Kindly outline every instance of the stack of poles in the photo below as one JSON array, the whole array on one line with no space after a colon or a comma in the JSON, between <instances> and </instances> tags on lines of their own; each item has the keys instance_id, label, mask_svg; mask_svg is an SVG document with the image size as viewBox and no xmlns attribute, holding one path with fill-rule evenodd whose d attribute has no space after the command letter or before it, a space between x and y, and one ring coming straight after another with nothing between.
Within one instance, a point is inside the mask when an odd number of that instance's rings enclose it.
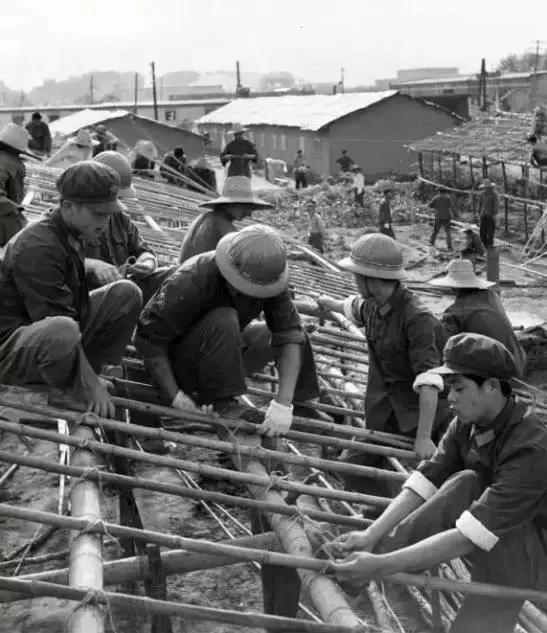
<instances>
[{"instance_id":1,"label":"stack of poles","mask_svg":"<svg viewBox=\"0 0 547 633\"><path fill-rule=\"evenodd\" d=\"M339 326L346 327L348 331L340 330L334 327L329 327L321 326L312 336L312 341L316 343L315 347L322 362L323 369L320 369L320 374L323 382L332 385L325 388L325 393L337 397L339 402L343 402L345 397L347 406L335 407L327 404L325 412L330 413L337 413L345 415L347 419L351 419L355 423L359 423L361 427L364 426L363 414L354 408L356 401L362 400L366 381L368 366L368 360L361 347L359 346L363 344L363 336L361 332L355 328L351 328L348 323L341 322L339 318L333 318L335 324ZM291 273L297 285L307 289L312 288L316 288L320 291L339 297L355 292L355 287L349 278L344 279L344 283L341 285L340 275L334 273L332 265L328 266L328 270L322 269L319 270L315 267L304 264L299 266L293 265ZM179 195L180 196L173 195L173 189L177 195L181 190L177 188L166 185L162 187L168 190L169 205L173 210L173 214L177 213L177 219L181 219L181 210L182 208L185 221L190 221L196 215L195 202L190 201L187 196ZM346 493L343 491L327 491L326 488L323 492L324 498L336 498L351 508L350 503L376 503L381 507L386 505L386 500L370 499L363 496L359 499L358 493ZM85 473L86 479L78 482L74 487L71 499L74 494L83 484L91 484L95 486L95 490L90 489L87 492L90 499L95 499L98 492L97 483L93 481L93 474L90 470L90 465L78 471L78 467L74 461L76 454L71 464L72 474L65 470L65 474L70 474L75 475ZM276 487L277 482L271 482L267 483L267 474L260 472L257 478L253 479L254 483L247 482L251 490L255 490L255 496L259 498L264 495L264 490L279 496ZM166 218L170 219L171 213L165 213L166 206L164 200L157 203L158 199L157 194L157 184L145 182L143 186L143 191L152 195L155 201L151 208L158 211L158 217L162 220ZM404 457L413 458L411 447L404 438L393 438L373 437L372 442L387 441L407 447L397 449L407 453ZM267 516L271 516L283 535L284 529L280 528L279 517L283 520L284 513L276 514L284 505L280 503L272 503L266 500L266 505L261 507L272 508L272 514ZM351 429L353 436L363 440L371 439L370 435L358 437L362 429ZM123 404L129 407L131 406L138 408L144 404L136 400L131 403L124 399ZM96 511L97 507L95 503L95 511L88 512L88 516L95 520L100 519L100 511ZM81 543L83 537L90 536L87 534L80 534L73 539L73 549L75 544ZM253 474L252 472L255 467L256 462L251 459L252 468L247 468L247 472L237 473L240 475L246 475ZM80 425L76 430L76 433L90 433L89 427ZM302 494L318 495L317 491L313 491L307 490L304 484L300 490ZM310 463L308 460L307 465L311 467L319 466L324 468L329 466L322 462L316 462ZM261 379L268 378L268 382L275 382L275 377L262 375L254 378ZM316 431L316 421L308 420L308 424L311 424L310 432ZM255 395L269 395L268 391L255 390ZM174 255L176 250L174 245L169 245L169 254ZM77 569L76 562L78 558L76 555L74 564L71 563L71 569ZM178 237L177 230L171 230L172 237ZM398 463L396 456L388 456L394 463ZM56 410L55 414L59 415L67 411L61 410ZM399 472L392 472L392 474L397 474L401 475L401 468L399 462ZM148 213L148 205L152 202L146 199L146 207ZM362 522L361 526L367 525L361 518L356 520ZM95 588L100 589L102 585L98 581ZM282 459L281 455L275 455L275 459ZM79 453L89 453L80 448ZM222 477L230 477L225 473L219 475ZM148 410L150 410L150 405L143 405ZM95 564L90 567L96 569L99 567ZM7 456L3 455L3 460L8 461ZM348 369L351 375L348 379L347 375ZM299 535L296 538L297 541L303 537ZM91 604L89 611L93 612L93 607ZM94 500L90 506L93 511ZM163 435L164 439L168 439L168 435ZM87 609L82 609L82 613L86 613ZM13 404L8 397L7 402ZM76 510L78 507L78 502L76 499ZM347 439L347 434L341 440ZM39 467L36 462L34 462L35 467ZM320 515L315 514L315 516L325 518ZM128 359L129 363L135 359ZM457 569L461 572L461 565ZM529 612L526 617L531 618ZM101 558L96 558L95 563L99 560ZM535 613L536 620L539 616ZM315 406L314 402L309 406ZM257 483L262 479L263 483ZM73 503L73 514L74 512L74 501ZM50 185L51 192L54 192ZM62 437L66 442L66 437ZM306 436L308 442L310 438ZM80 548L85 551L85 547ZM91 551L95 550L92 546ZM335 522L340 519L334 519ZM285 534L285 540L288 540ZM78 494L77 498L82 495ZM291 541L290 537L287 542ZM122 405L122 401L118 403ZM302 431L294 431L298 433ZM370 476L369 472L366 476ZM356 525L355 521L352 525ZM89 584L85 586L93 586ZM238 451L242 449L237 448Z\"/></svg>"}]
</instances>

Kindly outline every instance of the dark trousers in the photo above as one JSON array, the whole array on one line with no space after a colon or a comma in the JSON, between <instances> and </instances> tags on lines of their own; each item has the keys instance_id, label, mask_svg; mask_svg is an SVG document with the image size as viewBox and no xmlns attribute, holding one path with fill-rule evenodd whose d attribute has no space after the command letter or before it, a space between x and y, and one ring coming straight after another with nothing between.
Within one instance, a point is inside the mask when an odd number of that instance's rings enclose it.
<instances>
[{"instance_id":1,"label":"dark trousers","mask_svg":"<svg viewBox=\"0 0 547 633\"><path fill-rule=\"evenodd\" d=\"M143 297L143 305L145 305L169 276L176 270L177 266L171 266L167 267L162 267L158 268L151 274L144 277L131 277L131 279L141 290Z\"/></svg>"},{"instance_id":2,"label":"dark trousers","mask_svg":"<svg viewBox=\"0 0 547 633\"><path fill-rule=\"evenodd\" d=\"M544 591L547 587L547 532L530 520L523 525L505 532L490 553L477 548L467 557L472 565L472 581L500 584L521 588L532 588ZM454 528L455 521L483 492L485 485L478 473L471 470L464 470L447 480L436 494L411 514L389 535L384 538L380 546L381 551L392 551L413 544L440 532ZM523 601L494 598L467 594L451 628L449 633L512 633Z\"/></svg>"},{"instance_id":3,"label":"dark trousers","mask_svg":"<svg viewBox=\"0 0 547 633\"><path fill-rule=\"evenodd\" d=\"M295 183L295 187L297 190L301 188L307 188L307 174L304 172L300 172L296 171L294 174Z\"/></svg>"},{"instance_id":4,"label":"dark trousers","mask_svg":"<svg viewBox=\"0 0 547 633\"><path fill-rule=\"evenodd\" d=\"M449 219L445 220L436 218L434 224L433 231L430 240L430 244L434 247L436 240L437 236L441 228L445 230L446 237L447 250L452 250L451 223Z\"/></svg>"},{"instance_id":5,"label":"dark trousers","mask_svg":"<svg viewBox=\"0 0 547 633\"><path fill-rule=\"evenodd\" d=\"M482 215L480 219L479 232L480 237L481 241L485 247L490 247L494 245L494 238L496 226L496 221L494 216L488 215Z\"/></svg>"},{"instance_id":6,"label":"dark trousers","mask_svg":"<svg viewBox=\"0 0 547 633\"><path fill-rule=\"evenodd\" d=\"M308 244L318 251L322 254L324 253L324 248L323 235L320 233L311 233L308 237Z\"/></svg>"},{"instance_id":7,"label":"dark trousers","mask_svg":"<svg viewBox=\"0 0 547 633\"><path fill-rule=\"evenodd\" d=\"M354 200L356 204L362 207L364 207L364 189L360 192L359 193L356 189L354 195Z\"/></svg>"},{"instance_id":8,"label":"dark trousers","mask_svg":"<svg viewBox=\"0 0 547 633\"><path fill-rule=\"evenodd\" d=\"M0 347L0 382L12 384L44 383L55 387L80 388L80 354L84 354L97 374L105 364L118 364L132 335L142 308L141 292L131 281L121 280L112 283L90 292L89 309L83 321L79 324L68 316L47 317L30 325L19 327Z\"/></svg>"}]
</instances>

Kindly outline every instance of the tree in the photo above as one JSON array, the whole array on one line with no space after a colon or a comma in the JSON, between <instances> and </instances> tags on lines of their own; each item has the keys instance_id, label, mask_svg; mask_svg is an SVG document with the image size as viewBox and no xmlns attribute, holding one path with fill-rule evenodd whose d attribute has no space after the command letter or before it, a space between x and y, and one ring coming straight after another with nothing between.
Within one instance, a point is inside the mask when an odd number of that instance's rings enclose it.
<instances>
[{"instance_id":1,"label":"tree","mask_svg":"<svg viewBox=\"0 0 547 633\"><path fill-rule=\"evenodd\" d=\"M536 52L527 52L520 55L510 54L501 59L497 69L503 73L510 72L531 72L535 70L536 64ZM547 53L539 54L538 64L537 66L538 70L547 70Z\"/></svg>"}]
</instances>

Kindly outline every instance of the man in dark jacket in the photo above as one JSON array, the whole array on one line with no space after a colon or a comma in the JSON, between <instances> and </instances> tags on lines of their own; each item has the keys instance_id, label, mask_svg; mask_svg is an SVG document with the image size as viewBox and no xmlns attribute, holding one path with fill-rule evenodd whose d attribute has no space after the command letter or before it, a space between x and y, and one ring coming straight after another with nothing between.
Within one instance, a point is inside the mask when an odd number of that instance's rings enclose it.
<instances>
[{"instance_id":1,"label":"man in dark jacket","mask_svg":"<svg viewBox=\"0 0 547 633\"><path fill-rule=\"evenodd\" d=\"M183 186L185 185L186 179L178 176L178 174L185 176L186 174L186 157L182 147L176 147L172 152L168 152L164 157L160 169L160 175L166 179L168 183Z\"/></svg>"},{"instance_id":2,"label":"man in dark jacket","mask_svg":"<svg viewBox=\"0 0 547 633\"><path fill-rule=\"evenodd\" d=\"M9 239L26 225L26 219L23 214L22 202L24 197L25 164L19 156L24 153L33 156L26 150L30 137L24 129L14 123L9 123L0 132L0 249L9 241Z\"/></svg>"},{"instance_id":3,"label":"man in dark jacket","mask_svg":"<svg viewBox=\"0 0 547 633\"><path fill-rule=\"evenodd\" d=\"M92 161L83 161L68 168L56 181L61 200L59 208L24 229L9 242L0 269L0 383L23 385L30 383L42 383L71 390L88 404L90 410L101 416L113 416L114 407L105 384L99 377L102 366L118 364L131 337L142 307L141 292L135 284L126 280L116 281L90 293L87 288L83 240L95 237L102 231L111 214L123 208L118 199L119 177L111 168Z\"/></svg>"},{"instance_id":4,"label":"man in dark jacket","mask_svg":"<svg viewBox=\"0 0 547 633\"><path fill-rule=\"evenodd\" d=\"M423 571L465 556L471 563L471 581L546 592L547 588L546 526L547 522L547 432L544 423L527 403L514 400L510 382L516 375L514 358L500 342L479 334L459 334L449 339L444 350L444 365L435 371L443 376L449 389L448 398L455 416L433 457L421 463L403 485L403 489L379 518L363 532L351 532L333 542L335 552L349 556L333 565L339 580L359 586L402 572ZM496 597L492 590L488 595L466 594L450 628L450 633L513 633L524 600Z\"/></svg>"},{"instance_id":5,"label":"man in dark jacket","mask_svg":"<svg viewBox=\"0 0 547 633\"><path fill-rule=\"evenodd\" d=\"M395 239L395 235L392 226L391 201L393 198L393 190L386 189L383 193L383 197L380 203L378 220L379 226L379 232L392 238Z\"/></svg>"},{"instance_id":6,"label":"man in dark jacket","mask_svg":"<svg viewBox=\"0 0 547 633\"><path fill-rule=\"evenodd\" d=\"M441 228L445 230L447 249L452 250L451 224L452 214L452 203L449 194L445 191L441 191L431 201L429 206L434 210L435 214L433 231L430 240L431 246L435 246L437 236Z\"/></svg>"},{"instance_id":7,"label":"man in dark jacket","mask_svg":"<svg viewBox=\"0 0 547 633\"><path fill-rule=\"evenodd\" d=\"M480 224L479 231L481 240L485 248L493 247L496 225L496 219L498 212L498 199L494 184L489 179L485 179L480 187L481 191L479 197L479 216Z\"/></svg>"},{"instance_id":8,"label":"man in dark jacket","mask_svg":"<svg viewBox=\"0 0 547 633\"><path fill-rule=\"evenodd\" d=\"M27 124L26 128L31 138L28 144L28 148L40 154L45 154L49 156L51 152L52 142L49 126L42 119L40 112L34 112L32 115L32 120Z\"/></svg>"},{"instance_id":9,"label":"man in dark jacket","mask_svg":"<svg viewBox=\"0 0 547 633\"><path fill-rule=\"evenodd\" d=\"M232 129L233 139L225 147L220 154L220 158L222 166L229 164L227 176L238 176L242 175L251 178L251 173L250 162L256 164L258 160L258 153L254 144L243 136L246 130L240 123L235 123Z\"/></svg>"}]
</instances>

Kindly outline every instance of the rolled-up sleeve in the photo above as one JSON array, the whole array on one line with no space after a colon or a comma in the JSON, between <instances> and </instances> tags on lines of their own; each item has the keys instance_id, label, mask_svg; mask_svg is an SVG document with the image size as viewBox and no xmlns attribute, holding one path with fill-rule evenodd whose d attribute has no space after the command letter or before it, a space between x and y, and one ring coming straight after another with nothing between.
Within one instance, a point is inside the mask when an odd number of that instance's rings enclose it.
<instances>
[{"instance_id":1,"label":"rolled-up sleeve","mask_svg":"<svg viewBox=\"0 0 547 633\"><path fill-rule=\"evenodd\" d=\"M547 479L547 453L539 447L529 446L506 458L499 467L494 481L472 505L460 517L456 523L457 528L478 547L489 552L505 532L521 526L533 519L545 498L545 483Z\"/></svg>"},{"instance_id":2,"label":"rolled-up sleeve","mask_svg":"<svg viewBox=\"0 0 547 633\"><path fill-rule=\"evenodd\" d=\"M362 328L365 324L363 312L365 305L364 299L357 295L352 295L345 299L343 308L344 310L344 316L354 324Z\"/></svg>"},{"instance_id":3,"label":"rolled-up sleeve","mask_svg":"<svg viewBox=\"0 0 547 633\"><path fill-rule=\"evenodd\" d=\"M407 328L408 348L408 357L413 371L416 376L441 365L442 350L437 347L437 341L436 334L440 325L436 318L432 315L425 313L421 313L411 320Z\"/></svg>"},{"instance_id":4,"label":"rolled-up sleeve","mask_svg":"<svg viewBox=\"0 0 547 633\"><path fill-rule=\"evenodd\" d=\"M37 246L33 248L31 257L24 253L18 255L12 267L12 274L17 289L25 304L26 309L33 323L50 316L67 316L77 320L79 317L72 292L66 282L66 260L60 251L44 246Z\"/></svg>"},{"instance_id":5,"label":"rolled-up sleeve","mask_svg":"<svg viewBox=\"0 0 547 633\"><path fill-rule=\"evenodd\" d=\"M166 281L156 294L148 303L141 314L137 327L135 345L139 353L145 358L155 357L158 352L165 353L171 342L184 335L188 328L202 316L203 300L203 290L194 280L191 271L183 271L179 270Z\"/></svg>"},{"instance_id":6,"label":"rolled-up sleeve","mask_svg":"<svg viewBox=\"0 0 547 633\"><path fill-rule=\"evenodd\" d=\"M289 344L304 344L306 339L300 316L287 291L266 301L263 309L266 323L272 334L272 346L277 347Z\"/></svg>"},{"instance_id":7,"label":"rolled-up sleeve","mask_svg":"<svg viewBox=\"0 0 547 633\"><path fill-rule=\"evenodd\" d=\"M125 230L127 237L127 243L129 256L138 257L145 253L149 253L155 256L153 249L143 240L136 224L127 214L123 214L123 219L125 226Z\"/></svg>"}]
</instances>

